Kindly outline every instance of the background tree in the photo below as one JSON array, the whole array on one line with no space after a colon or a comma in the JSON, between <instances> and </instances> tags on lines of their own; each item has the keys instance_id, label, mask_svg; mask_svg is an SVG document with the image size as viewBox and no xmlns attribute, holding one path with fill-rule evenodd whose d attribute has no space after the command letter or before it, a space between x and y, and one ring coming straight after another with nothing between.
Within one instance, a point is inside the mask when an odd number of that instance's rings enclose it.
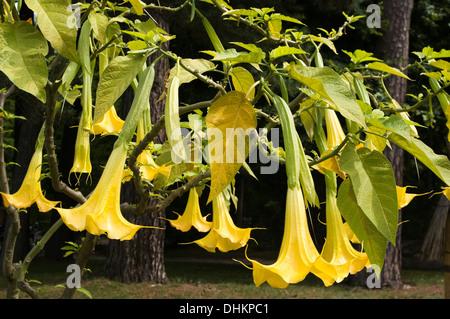
<instances>
[{"instance_id":1,"label":"background tree","mask_svg":"<svg viewBox=\"0 0 450 319\"><path fill-rule=\"evenodd\" d=\"M380 48L383 53L384 60L400 69L404 68L408 64L409 52L410 48L409 43L409 36L412 10L414 4L413 0L402 1L388 0L384 2L383 17L388 23L387 29L381 40ZM401 269L402 265L401 258L401 240L402 236L401 229L401 223L402 219L400 210L399 215L399 224L395 246L389 243L387 248L385 264L383 268L382 277L383 284L397 288L401 287ZM387 149L385 153L392 165L398 186L403 186L404 150L394 144L391 149ZM400 77L391 77L386 80L386 87L392 98L401 105L405 102L407 85L407 80Z\"/></svg>"},{"instance_id":2,"label":"background tree","mask_svg":"<svg viewBox=\"0 0 450 319\"><path fill-rule=\"evenodd\" d=\"M165 231L165 213L162 211L157 214L146 214L141 216L130 214L126 215L127 220L135 224L151 226L157 227L143 232L138 232L132 240L128 241L109 241L108 253L105 268L106 275L111 278L117 278L124 282L136 282L145 281L157 283L164 283L168 280L165 272L164 255ZM152 123L156 123L160 117L164 114L164 99L160 99L164 90L165 77L169 69L169 62L167 58L163 58L156 65L154 85L150 97L150 102ZM139 197L137 194L132 181L124 183L122 195L124 201L131 203L139 201ZM169 32L169 20L167 14L156 10L150 11L151 18L155 20L160 28ZM122 104L123 112L126 113L130 106L132 101L131 90L128 90L129 94L127 98L124 99ZM161 130L154 142L162 144L166 140L165 131ZM160 199L150 199L148 205L153 206L159 203ZM148 64L151 64L157 57L153 54L149 59ZM168 42L163 45L165 50L169 50L169 44Z\"/></svg>"}]
</instances>

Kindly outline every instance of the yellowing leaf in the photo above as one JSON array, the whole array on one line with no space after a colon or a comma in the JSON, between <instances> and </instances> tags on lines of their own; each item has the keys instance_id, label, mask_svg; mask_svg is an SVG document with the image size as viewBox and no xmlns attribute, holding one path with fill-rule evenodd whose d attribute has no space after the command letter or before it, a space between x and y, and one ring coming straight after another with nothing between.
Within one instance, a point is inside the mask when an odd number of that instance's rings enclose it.
<instances>
[{"instance_id":1,"label":"yellowing leaf","mask_svg":"<svg viewBox=\"0 0 450 319\"><path fill-rule=\"evenodd\" d=\"M255 129L257 125L255 112L251 104L243 92L232 91L218 99L212 104L206 117L208 140L208 144L209 160L211 168L211 188L208 203L219 194L233 181L234 177L248 156L248 140L246 137L249 131Z\"/></svg>"},{"instance_id":2,"label":"yellowing leaf","mask_svg":"<svg viewBox=\"0 0 450 319\"><path fill-rule=\"evenodd\" d=\"M238 91L242 92L247 95L248 99L253 99L255 94L255 89L253 88L249 91L255 82L254 83L254 79L252 75L249 71L242 67L234 67L231 71L230 73L235 90Z\"/></svg>"}]
</instances>

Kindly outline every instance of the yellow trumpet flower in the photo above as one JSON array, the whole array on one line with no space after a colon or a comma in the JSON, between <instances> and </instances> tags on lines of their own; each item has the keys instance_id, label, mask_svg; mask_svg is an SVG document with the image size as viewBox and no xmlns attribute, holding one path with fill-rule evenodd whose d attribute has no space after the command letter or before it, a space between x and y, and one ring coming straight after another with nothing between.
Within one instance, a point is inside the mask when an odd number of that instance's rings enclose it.
<instances>
[{"instance_id":1,"label":"yellow trumpet flower","mask_svg":"<svg viewBox=\"0 0 450 319\"><path fill-rule=\"evenodd\" d=\"M116 110L113 105L93 126L90 132L95 135L104 134L110 134L119 133L123 127L124 121L117 114Z\"/></svg>"},{"instance_id":2,"label":"yellow trumpet flower","mask_svg":"<svg viewBox=\"0 0 450 319\"><path fill-rule=\"evenodd\" d=\"M29 207L34 203L36 203L40 212L46 212L54 208L59 202L57 201L51 201L45 198L42 191L40 181L39 181L41 173L42 157L42 147L37 147L30 162L25 176L21 186L17 192L11 195L11 194L0 193L2 195L4 203L7 208L10 205L20 209Z\"/></svg>"},{"instance_id":3,"label":"yellow trumpet flower","mask_svg":"<svg viewBox=\"0 0 450 319\"><path fill-rule=\"evenodd\" d=\"M74 173L80 173L78 174L86 173L90 174L92 170L92 167L90 159L90 127L86 127L82 124L84 120L80 120L80 124L78 128L75 146L75 151L73 164L69 174Z\"/></svg>"},{"instance_id":4,"label":"yellow trumpet flower","mask_svg":"<svg viewBox=\"0 0 450 319\"><path fill-rule=\"evenodd\" d=\"M183 232L189 231L192 227L196 228L199 232L208 232L211 228L211 222L208 222L204 216L202 216L200 207L199 202L199 196L197 191L195 188L191 188L189 192L188 202L187 203L186 208L183 214L179 216L176 220L169 220L170 224L177 229Z\"/></svg>"},{"instance_id":5,"label":"yellow trumpet flower","mask_svg":"<svg viewBox=\"0 0 450 319\"><path fill-rule=\"evenodd\" d=\"M290 284L299 283L311 272L322 280L327 287L332 284L337 276L335 268L322 259L311 238L308 226L304 201L300 185L296 187L292 188L288 188L287 192L285 226L285 230L279 255L277 260L274 264L268 265L264 265L254 260L249 259L253 267L253 277L255 285L258 286L267 281L270 286L277 288L285 288Z\"/></svg>"},{"instance_id":6,"label":"yellow trumpet flower","mask_svg":"<svg viewBox=\"0 0 450 319\"><path fill-rule=\"evenodd\" d=\"M416 196L420 196L425 195L431 193L429 192L421 194L408 193L406 192L408 187L413 187L411 186L406 186L404 187L396 186L398 203L398 208L399 210L407 206Z\"/></svg>"},{"instance_id":7,"label":"yellow trumpet flower","mask_svg":"<svg viewBox=\"0 0 450 319\"><path fill-rule=\"evenodd\" d=\"M326 206L326 223L327 227L326 240L322 252L322 258L327 262L335 267L338 275L335 282L339 283L350 274L354 274L370 265L367 254L356 250L352 245L347 235L342 218L337 205L336 197L331 195L327 197Z\"/></svg>"},{"instance_id":8,"label":"yellow trumpet flower","mask_svg":"<svg viewBox=\"0 0 450 319\"><path fill-rule=\"evenodd\" d=\"M210 252L215 252L216 248L223 252L225 252L238 249L244 246L250 238L250 234L253 228L238 228L233 222L229 214L229 203L222 192L215 197L212 202L213 208L212 224L209 233L203 238L193 242L197 244L201 247Z\"/></svg>"},{"instance_id":9,"label":"yellow trumpet flower","mask_svg":"<svg viewBox=\"0 0 450 319\"><path fill-rule=\"evenodd\" d=\"M94 235L99 235L105 232L110 239L130 240L139 229L148 227L133 224L127 221L122 215L120 209L120 194L123 170L121 168L124 166L127 155L127 148L125 144L119 144L113 150L108 160L104 170L96 187L87 201L81 206L72 209L56 208L66 225L73 231L80 231L85 230Z\"/></svg>"},{"instance_id":10,"label":"yellow trumpet flower","mask_svg":"<svg viewBox=\"0 0 450 319\"><path fill-rule=\"evenodd\" d=\"M327 147L331 150L338 145L342 143L346 136L343 130L335 111L327 108L324 112L325 114L325 118L327 134Z\"/></svg>"}]
</instances>

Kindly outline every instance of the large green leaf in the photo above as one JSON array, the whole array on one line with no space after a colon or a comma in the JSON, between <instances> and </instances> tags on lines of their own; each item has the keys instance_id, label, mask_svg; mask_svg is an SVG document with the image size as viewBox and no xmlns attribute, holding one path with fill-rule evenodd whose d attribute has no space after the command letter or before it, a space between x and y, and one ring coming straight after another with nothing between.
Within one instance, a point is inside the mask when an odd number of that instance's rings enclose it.
<instances>
[{"instance_id":1,"label":"large green leaf","mask_svg":"<svg viewBox=\"0 0 450 319\"><path fill-rule=\"evenodd\" d=\"M133 54L135 55L119 56L117 57L110 62L103 72L99 82L96 94L95 112L93 120L95 124L114 104L132 82L135 77L142 69L143 64L146 59L145 55Z\"/></svg>"},{"instance_id":2,"label":"large green leaf","mask_svg":"<svg viewBox=\"0 0 450 319\"><path fill-rule=\"evenodd\" d=\"M339 188L337 202L341 214L345 219L356 236L362 244L364 249L367 254L371 264L378 265L380 270L384 263L387 240L377 229L364 212L358 205L355 193L350 178L342 182Z\"/></svg>"},{"instance_id":3,"label":"large green leaf","mask_svg":"<svg viewBox=\"0 0 450 319\"><path fill-rule=\"evenodd\" d=\"M433 172L439 178L448 186L450 186L450 162L446 156L436 154L432 149L419 139L411 137L409 139L399 134L391 133L388 138L392 142L396 144L415 157Z\"/></svg>"},{"instance_id":4,"label":"large green leaf","mask_svg":"<svg viewBox=\"0 0 450 319\"><path fill-rule=\"evenodd\" d=\"M23 21L17 21L15 24L7 23L0 24L0 70L19 88L35 96L44 103L46 99L45 87L47 83L48 75L47 66L45 56L48 52L47 42L40 32L35 29L31 24Z\"/></svg>"},{"instance_id":5,"label":"large green leaf","mask_svg":"<svg viewBox=\"0 0 450 319\"><path fill-rule=\"evenodd\" d=\"M251 130L256 128L257 124L255 112L251 104L243 92L232 91L216 100L211 106L206 117L207 131L209 140L208 145L209 159L211 170L211 187L208 202L214 198L230 184L248 156L248 139L245 138L245 134Z\"/></svg>"},{"instance_id":6,"label":"large green leaf","mask_svg":"<svg viewBox=\"0 0 450 319\"><path fill-rule=\"evenodd\" d=\"M76 26L71 26L70 22L73 14L70 2L66 0L25 0L27 6L37 14L37 24L42 33L56 51L66 58L76 62L78 61L76 46L77 34L77 30Z\"/></svg>"},{"instance_id":7,"label":"large green leaf","mask_svg":"<svg viewBox=\"0 0 450 319\"><path fill-rule=\"evenodd\" d=\"M307 86L307 87L313 91L329 104L340 112L342 116L363 126L365 126L365 121L364 116L352 93L347 85L335 71L327 67L308 67L296 65L290 65L287 68L291 77Z\"/></svg>"},{"instance_id":8,"label":"large green leaf","mask_svg":"<svg viewBox=\"0 0 450 319\"><path fill-rule=\"evenodd\" d=\"M375 150L371 151L365 147L357 149L353 143L348 143L342 152L339 163L342 170L347 173L351 181L357 202L363 213L386 239L395 244L395 239L398 220L398 205L395 179L391 164L387 158L381 153Z\"/></svg>"},{"instance_id":9,"label":"large green leaf","mask_svg":"<svg viewBox=\"0 0 450 319\"><path fill-rule=\"evenodd\" d=\"M391 115L390 117L378 119L370 119L369 123L377 127L388 131L388 139L415 157L428 168L447 185L450 185L450 162L446 156L437 154L428 146L423 142L415 137L411 136L409 126L403 119L396 115Z\"/></svg>"}]
</instances>

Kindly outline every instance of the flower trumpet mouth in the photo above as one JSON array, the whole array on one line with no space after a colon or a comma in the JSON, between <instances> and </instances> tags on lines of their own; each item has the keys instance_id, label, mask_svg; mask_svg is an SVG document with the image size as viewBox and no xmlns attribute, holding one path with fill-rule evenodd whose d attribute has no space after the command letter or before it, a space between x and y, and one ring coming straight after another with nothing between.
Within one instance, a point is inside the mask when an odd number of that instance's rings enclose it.
<instances>
[{"instance_id":1,"label":"flower trumpet mouth","mask_svg":"<svg viewBox=\"0 0 450 319\"><path fill-rule=\"evenodd\" d=\"M12 194L1 193L6 207L10 205L20 209L29 207L34 203L36 203L40 212L46 212L54 208L59 202L46 199L42 191L40 181L42 158L42 148L37 148L33 155L24 179L20 188L16 193Z\"/></svg>"},{"instance_id":2,"label":"flower trumpet mouth","mask_svg":"<svg viewBox=\"0 0 450 319\"><path fill-rule=\"evenodd\" d=\"M80 231L85 230L94 235L99 235L106 232L109 239L113 239L128 240L132 239L137 231L142 228L150 228L150 226L142 226L133 224L127 221L122 215L120 209L120 194L123 171L124 166L127 155L127 148L124 144L120 144L114 148L108 160L99 182L88 200L81 206L72 209L56 208L66 225L73 231Z\"/></svg>"},{"instance_id":3,"label":"flower trumpet mouth","mask_svg":"<svg viewBox=\"0 0 450 319\"><path fill-rule=\"evenodd\" d=\"M201 247L210 252L215 252L216 248L223 252L227 252L231 250L235 250L245 246L250 238L250 233L255 228L240 228L235 225L229 214L229 204L222 191L212 200L213 208L213 215L211 228L209 232L204 238L194 241L197 244Z\"/></svg>"},{"instance_id":4,"label":"flower trumpet mouth","mask_svg":"<svg viewBox=\"0 0 450 319\"><path fill-rule=\"evenodd\" d=\"M297 283L301 281L311 272L323 280L326 285L332 285L336 276L336 272L334 268L322 259L313 242L309 232L303 195L299 184L295 188L288 188L287 194L286 207L285 228L281 248L276 262L270 265L264 265L255 260L249 259L253 267L253 277L255 285L258 286L267 281L270 286L277 288L285 288L290 284Z\"/></svg>"},{"instance_id":5,"label":"flower trumpet mouth","mask_svg":"<svg viewBox=\"0 0 450 319\"><path fill-rule=\"evenodd\" d=\"M370 262L366 253L357 251L352 245L350 239L348 238L345 226L338 208L335 196L328 196L326 204L326 217L327 231L326 240L322 252L322 258L335 267L337 273L336 282L339 283L350 274L354 274L360 271L366 267L370 266Z\"/></svg>"},{"instance_id":6,"label":"flower trumpet mouth","mask_svg":"<svg viewBox=\"0 0 450 319\"><path fill-rule=\"evenodd\" d=\"M189 231L192 227L196 228L199 232L208 232L211 228L212 223L207 221L205 217L202 216L200 207L199 202L199 196L197 190L194 188L190 188L188 200L184 213L175 220L169 220L170 224L177 229L183 232Z\"/></svg>"},{"instance_id":7,"label":"flower trumpet mouth","mask_svg":"<svg viewBox=\"0 0 450 319\"><path fill-rule=\"evenodd\" d=\"M95 135L104 134L109 134L120 133L123 126L124 122L117 114L116 110L113 105L96 123L92 126L91 133Z\"/></svg>"}]
</instances>

